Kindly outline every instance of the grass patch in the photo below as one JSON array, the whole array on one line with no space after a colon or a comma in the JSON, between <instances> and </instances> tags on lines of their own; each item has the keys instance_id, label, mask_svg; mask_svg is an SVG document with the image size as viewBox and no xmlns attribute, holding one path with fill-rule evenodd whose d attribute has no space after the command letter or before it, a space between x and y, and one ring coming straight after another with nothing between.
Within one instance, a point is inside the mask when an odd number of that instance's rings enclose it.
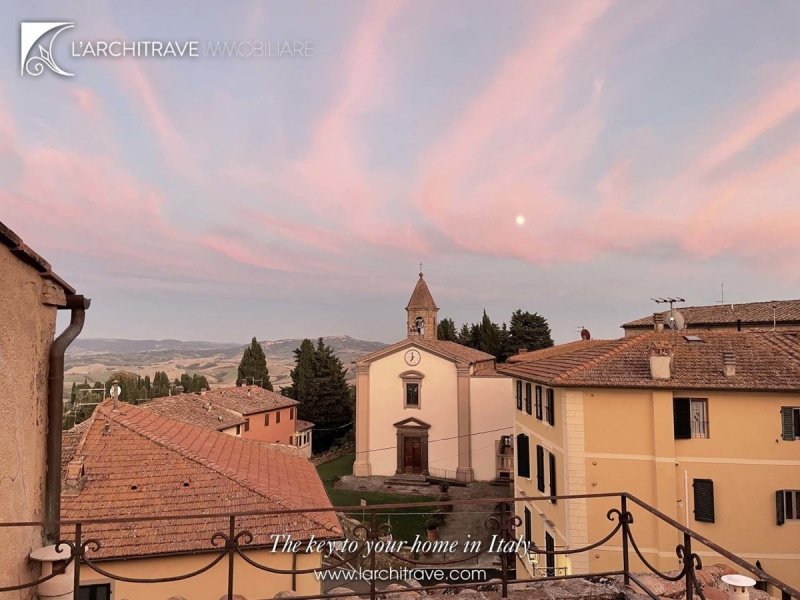
<instances>
[{"instance_id":1,"label":"grass patch","mask_svg":"<svg viewBox=\"0 0 800 600\"><path fill-rule=\"evenodd\" d=\"M333 484L342 476L352 474L352 468L355 458L354 454L349 454L317 466L318 473L334 506L349 506L360 507L360 502L363 498L369 506L389 504L436 501L434 496L399 494L380 491L369 491L349 490L334 488ZM433 507L414 508L378 511L377 523L387 522L391 524L393 537L411 542L418 535L425 536L425 522L433 511ZM362 510L347 511L348 516L362 521Z\"/></svg>"}]
</instances>

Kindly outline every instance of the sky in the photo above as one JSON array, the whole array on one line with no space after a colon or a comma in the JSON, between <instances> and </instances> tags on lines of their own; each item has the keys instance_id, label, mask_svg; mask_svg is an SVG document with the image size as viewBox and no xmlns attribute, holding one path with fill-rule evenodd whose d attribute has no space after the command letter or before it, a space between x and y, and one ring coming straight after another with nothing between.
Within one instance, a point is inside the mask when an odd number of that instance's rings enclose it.
<instances>
[{"instance_id":1,"label":"sky","mask_svg":"<svg viewBox=\"0 0 800 600\"><path fill-rule=\"evenodd\" d=\"M798 298L800 237L800 3L795 1L535 1L209 2L65 3L12 0L0 8L0 219L53 265L54 270L93 302L82 336L233 341L344 334L388 343L405 337L405 308L421 264L442 318L476 322L484 309L498 323L518 308L545 315L558 342L577 340L584 325L596 337L618 337L621 323L658 310L651 297L683 296L689 305L713 304L727 302ZM258 57L73 57L73 42L91 40L213 40L302 44L301 55ZM75 22L52 44L53 58L74 77L19 75L21 21Z\"/></svg>"}]
</instances>

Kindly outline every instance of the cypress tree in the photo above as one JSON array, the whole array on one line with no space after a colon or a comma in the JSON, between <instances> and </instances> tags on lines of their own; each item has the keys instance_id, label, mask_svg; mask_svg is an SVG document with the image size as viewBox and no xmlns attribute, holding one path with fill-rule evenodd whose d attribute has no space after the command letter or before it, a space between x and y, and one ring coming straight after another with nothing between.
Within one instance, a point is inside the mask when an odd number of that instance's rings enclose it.
<instances>
[{"instance_id":1,"label":"cypress tree","mask_svg":"<svg viewBox=\"0 0 800 600\"><path fill-rule=\"evenodd\" d=\"M262 348L255 337L253 337L250 346L245 349L237 371L237 386L252 383L272 392L273 388L269 375L269 371L266 362L266 358Z\"/></svg>"}]
</instances>

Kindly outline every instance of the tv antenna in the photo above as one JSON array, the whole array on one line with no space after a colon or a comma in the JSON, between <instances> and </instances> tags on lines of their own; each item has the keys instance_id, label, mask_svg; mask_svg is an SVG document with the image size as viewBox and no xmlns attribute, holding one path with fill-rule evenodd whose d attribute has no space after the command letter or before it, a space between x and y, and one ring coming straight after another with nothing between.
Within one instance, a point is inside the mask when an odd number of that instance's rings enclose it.
<instances>
[{"instance_id":1,"label":"tv antenna","mask_svg":"<svg viewBox=\"0 0 800 600\"><path fill-rule=\"evenodd\" d=\"M684 329L685 325L685 320L681 312L674 308L674 303L684 303L685 299L681 297L661 297L657 298L650 298L658 304L669 304L669 310L665 312L665 324L674 331Z\"/></svg>"}]
</instances>

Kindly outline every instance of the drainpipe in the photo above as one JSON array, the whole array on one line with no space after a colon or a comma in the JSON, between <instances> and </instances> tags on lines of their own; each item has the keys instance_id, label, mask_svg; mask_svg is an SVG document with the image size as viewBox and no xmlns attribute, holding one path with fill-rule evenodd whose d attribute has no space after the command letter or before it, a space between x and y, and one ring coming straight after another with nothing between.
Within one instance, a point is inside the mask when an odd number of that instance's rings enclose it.
<instances>
[{"instance_id":1,"label":"drainpipe","mask_svg":"<svg viewBox=\"0 0 800 600\"><path fill-rule=\"evenodd\" d=\"M67 348L81 332L85 319L85 311L89 308L91 300L81 295L68 295L66 305L58 308L71 310L70 324L54 341L51 347L49 357L48 388L48 421L46 455L45 516L45 538L52 543L57 541L60 531L59 523L60 513L62 432L64 381L64 356Z\"/></svg>"}]
</instances>

